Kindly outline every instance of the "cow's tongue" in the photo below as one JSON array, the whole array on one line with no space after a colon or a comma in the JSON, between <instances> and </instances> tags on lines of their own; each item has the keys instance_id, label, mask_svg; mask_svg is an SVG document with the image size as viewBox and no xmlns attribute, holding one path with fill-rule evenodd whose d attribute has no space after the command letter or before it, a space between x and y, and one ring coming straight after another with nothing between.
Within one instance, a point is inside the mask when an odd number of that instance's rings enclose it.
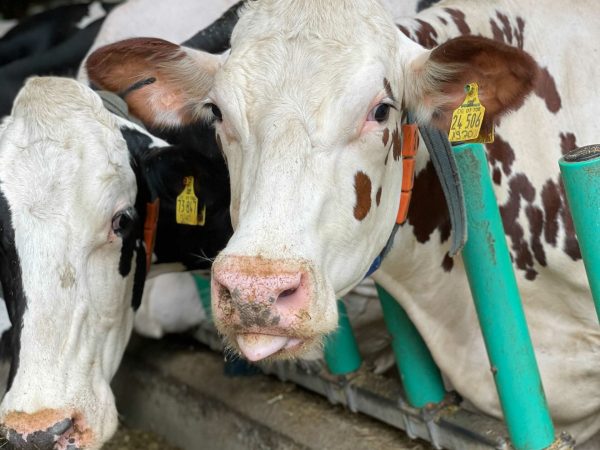
<instances>
[{"instance_id":1,"label":"cow's tongue","mask_svg":"<svg viewBox=\"0 0 600 450\"><path fill-rule=\"evenodd\" d=\"M283 336L279 336L251 333L246 334L241 334L237 336L237 343L244 357L250 361L258 361L268 357L278 352L279 350L293 346L300 342L298 339L291 338Z\"/></svg>"}]
</instances>

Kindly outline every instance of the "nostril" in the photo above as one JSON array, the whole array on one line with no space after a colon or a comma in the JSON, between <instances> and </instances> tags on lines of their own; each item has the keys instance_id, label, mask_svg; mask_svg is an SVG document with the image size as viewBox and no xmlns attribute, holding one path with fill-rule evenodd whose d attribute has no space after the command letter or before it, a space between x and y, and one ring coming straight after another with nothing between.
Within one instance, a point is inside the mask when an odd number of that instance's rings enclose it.
<instances>
[{"instance_id":1,"label":"nostril","mask_svg":"<svg viewBox=\"0 0 600 450\"><path fill-rule=\"evenodd\" d=\"M285 290L279 294L278 299L288 297L294 294L297 290L297 288L291 288Z\"/></svg>"}]
</instances>

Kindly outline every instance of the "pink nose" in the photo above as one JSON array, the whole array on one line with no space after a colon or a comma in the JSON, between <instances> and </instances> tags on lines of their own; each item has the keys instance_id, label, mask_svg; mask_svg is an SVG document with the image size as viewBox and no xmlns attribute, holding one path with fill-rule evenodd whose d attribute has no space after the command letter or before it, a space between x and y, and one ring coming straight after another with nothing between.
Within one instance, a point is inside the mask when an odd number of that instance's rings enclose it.
<instances>
[{"instance_id":1,"label":"pink nose","mask_svg":"<svg viewBox=\"0 0 600 450\"><path fill-rule=\"evenodd\" d=\"M302 263L245 256L227 256L219 259L213 266L212 290L213 306L213 314L216 324L223 333L235 338L240 349L249 360L262 359L299 342L292 330L308 316L308 309L311 301L309 274Z\"/></svg>"}]
</instances>

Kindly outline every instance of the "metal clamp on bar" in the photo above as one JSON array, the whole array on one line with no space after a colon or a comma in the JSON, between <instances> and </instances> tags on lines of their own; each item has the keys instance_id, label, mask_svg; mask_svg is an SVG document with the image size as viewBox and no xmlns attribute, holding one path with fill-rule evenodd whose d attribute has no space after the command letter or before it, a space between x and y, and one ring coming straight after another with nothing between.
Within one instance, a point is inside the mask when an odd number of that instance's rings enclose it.
<instances>
[{"instance_id":1,"label":"metal clamp on bar","mask_svg":"<svg viewBox=\"0 0 600 450\"><path fill-rule=\"evenodd\" d=\"M506 423L513 446L518 450L543 450L554 443L554 431L527 326L496 199L493 189L484 148L481 144L464 144L453 148L463 184L467 208L467 225L469 238L462 252L465 267Z\"/></svg>"},{"instance_id":2,"label":"metal clamp on bar","mask_svg":"<svg viewBox=\"0 0 600 450\"><path fill-rule=\"evenodd\" d=\"M600 145L592 145L573 150L560 159L559 163L567 197L588 279L595 305L598 318L600 322L600 240L599 236L600 230Z\"/></svg>"}]
</instances>

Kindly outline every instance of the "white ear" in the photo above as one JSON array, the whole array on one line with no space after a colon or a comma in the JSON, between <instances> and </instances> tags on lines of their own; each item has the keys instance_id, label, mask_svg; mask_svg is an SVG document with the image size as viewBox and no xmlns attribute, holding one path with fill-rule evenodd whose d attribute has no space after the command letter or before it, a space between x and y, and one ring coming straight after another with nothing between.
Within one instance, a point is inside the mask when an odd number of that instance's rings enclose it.
<instances>
[{"instance_id":1,"label":"white ear","mask_svg":"<svg viewBox=\"0 0 600 450\"><path fill-rule=\"evenodd\" d=\"M489 129L495 118L509 110L519 107L534 86L538 72L538 67L534 60L524 51L483 37L467 36L450 40L430 51L422 53L411 61L406 72L406 106L417 114L418 120L423 123L428 123L448 132L453 111L461 104L465 97L464 86L469 83L477 82L479 86L479 99L486 109L482 130Z\"/></svg>"},{"instance_id":2,"label":"white ear","mask_svg":"<svg viewBox=\"0 0 600 450\"><path fill-rule=\"evenodd\" d=\"M139 118L148 126L178 126L192 122L201 118L202 112L198 105L206 96L212 86L215 75L228 55L216 55L180 46L161 39L147 38L133 38L103 47L95 51L87 60L86 67L90 81L97 87L121 94L128 104L131 113Z\"/></svg>"}]
</instances>

